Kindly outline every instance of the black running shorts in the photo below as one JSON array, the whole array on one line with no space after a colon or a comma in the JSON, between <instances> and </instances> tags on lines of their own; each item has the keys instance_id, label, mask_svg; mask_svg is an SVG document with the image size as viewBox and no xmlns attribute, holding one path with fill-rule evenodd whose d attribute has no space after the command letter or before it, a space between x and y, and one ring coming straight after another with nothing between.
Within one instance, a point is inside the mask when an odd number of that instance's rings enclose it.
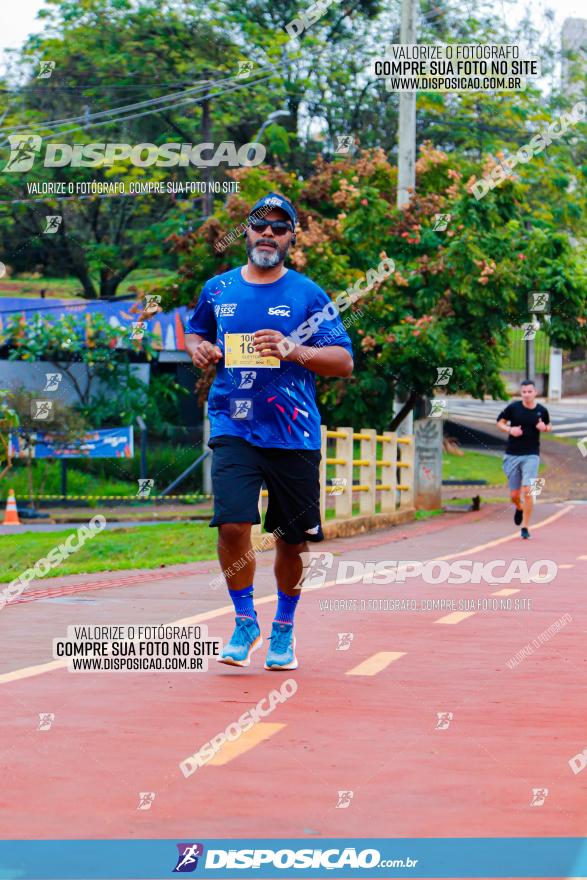
<instances>
[{"instance_id":1,"label":"black running shorts","mask_svg":"<svg viewBox=\"0 0 587 880\"><path fill-rule=\"evenodd\" d=\"M256 447L239 437L224 435L212 439L208 445L213 450L212 467L212 485L214 497L214 516L210 523L212 527L227 523L260 523L258 504L260 491L264 483L268 491L268 503L264 527L267 532L276 532L287 544L298 544L307 541L318 542L324 539L320 517L320 498L319 469L321 454L319 450L294 450Z\"/></svg>"}]
</instances>

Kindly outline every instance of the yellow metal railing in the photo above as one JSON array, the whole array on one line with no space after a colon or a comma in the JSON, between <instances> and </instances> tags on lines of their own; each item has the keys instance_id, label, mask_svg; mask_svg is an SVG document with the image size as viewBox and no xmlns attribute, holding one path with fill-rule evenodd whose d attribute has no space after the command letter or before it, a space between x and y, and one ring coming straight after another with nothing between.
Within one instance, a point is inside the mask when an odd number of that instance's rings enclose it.
<instances>
[{"instance_id":1,"label":"yellow metal railing","mask_svg":"<svg viewBox=\"0 0 587 880\"><path fill-rule=\"evenodd\" d=\"M324 521L327 498L332 498L337 520L353 517L353 496L358 493L359 515L375 515L378 507L381 514L412 508L414 497L414 439L412 435L399 437L393 432L376 433L375 429L345 427L329 429L322 425L322 457L320 467L321 513ZM354 468L361 468L361 479L358 485L353 484ZM334 478L332 484L327 479L328 466L334 468ZM359 457L354 457L354 441L360 442ZM261 493L261 499L266 498L268 493L265 489ZM329 440L334 447L328 456ZM256 526L254 531L260 531L260 526ZM381 458L377 457L379 451Z\"/></svg>"}]
</instances>

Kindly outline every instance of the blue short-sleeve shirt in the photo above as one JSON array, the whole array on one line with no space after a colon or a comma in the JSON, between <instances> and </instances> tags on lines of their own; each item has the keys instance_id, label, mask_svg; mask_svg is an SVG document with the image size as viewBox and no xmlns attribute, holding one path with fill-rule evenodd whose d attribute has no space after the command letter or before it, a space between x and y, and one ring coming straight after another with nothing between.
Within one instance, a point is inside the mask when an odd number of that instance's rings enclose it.
<instances>
[{"instance_id":1,"label":"blue short-sleeve shirt","mask_svg":"<svg viewBox=\"0 0 587 880\"><path fill-rule=\"evenodd\" d=\"M240 267L211 279L205 284L195 309L185 326L185 333L196 333L219 347L224 356L218 363L216 376L209 395L208 407L211 429L211 438L226 434L241 437L254 445L269 448L320 449L320 417L316 402L315 374L300 364L281 361L276 367L225 366L227 334L249 335L263 329L274 329L295 339L295 331L313 315L320 313L331 301L324 290L302 274L290 269L278 280L269 284L253 283L243 280ZM352 355L352 344L340 316L323 320L305 344L311 346L339 345L343 347ZM238 347L243 346L243 355L249 344L247 340L233 335L228 341L238 357Z\"/></svg>"}]
</instances>

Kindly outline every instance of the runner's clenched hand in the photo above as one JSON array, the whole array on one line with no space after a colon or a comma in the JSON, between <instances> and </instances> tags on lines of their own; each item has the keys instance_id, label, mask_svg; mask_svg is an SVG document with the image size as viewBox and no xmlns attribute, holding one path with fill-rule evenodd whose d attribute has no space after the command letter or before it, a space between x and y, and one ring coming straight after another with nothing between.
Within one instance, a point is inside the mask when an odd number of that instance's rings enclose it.
<instances>
[{"instance_id":1,"label":"runner's clenched hand","mask_svg":"<svg viewBox=\"0 0 587 880\"><path fill-rule=\"evenodd\" d=\"M198 346L192 355L192 361L195 366L201 369L205 368L212 364L216 364L223 356L222 352L218 346L214 345L205 339Z\"/></svg>"},{"instance_id":2,"label":"runner's clenched hand","mask_svg":"<svg viewBox=\"0 0 587 880\"><path fill-rule=\"evenodd\" d=\"M510 432L509 432L511 436L518 437L522 436L523 432L523 429L519 426L515 426L510 428Z\"/></svg>"},{"instance_id":3,"label":"runner's clenched hand","mask_svg":"<svg viewBox=\"0 0 587 880\"><path fill-rule=\"evenodd\" d=\"M255 332L253 336L253 345L257 353L263 357L275 357L281 360L288 360L290 355L284 355L280 349L279 344L281 340L285 339L284 335L278 331L269 329L264 329Z\"/></svg>"}]
</instances>

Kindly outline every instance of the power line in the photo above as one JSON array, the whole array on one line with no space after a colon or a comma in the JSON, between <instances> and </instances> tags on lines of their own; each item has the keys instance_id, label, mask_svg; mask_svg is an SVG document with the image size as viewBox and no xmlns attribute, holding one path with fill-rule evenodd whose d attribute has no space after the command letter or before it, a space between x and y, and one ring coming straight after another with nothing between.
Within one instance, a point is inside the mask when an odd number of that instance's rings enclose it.
<instances>
[{"instance_id":1,"label":"power line","mask_svg":"<svg viewBox=\"0 0 587 880\"><path fill-rule=\"evenodd\" d=\"M238 76L228 78L207 80L195 86L179 92L174 92L155 98L129 104L94 113L71 117L17 126L10 129L10 133L16 133L24 130L28 131L35 130L82 121L86 122L114 114L119 115L125 112L159 104L164 106L175 101L181 105L183 99L191 95L200 93L209 88L222 87L232 83L240 85L250 85L250 82ZM258 69L257 74L283 66L287 62L284 60L276 64L272 63ZM0 134L5 134L8 130L0 130ZM225 92L221 91L215 94L221 95Z\"/></svg>"},{"instance_id":2,"label":"power line","mask_svg":"<svg viewBox=\"0 0 587 880\"><path fill-rule=\"evenodd\" d=\"M115 113L124 112L168 101L174 98L179 98L194 92L202 91L209 87L209 81L205 81L201 85L185 91L173 93L133 104L123 105L94 113L41 122L33 123L14 127L10 132L17 132L21 130L31 130L49 128L47 127L95 119ZM1 129L0 133L4 133Z\"/></svg>"}]
</instances>

